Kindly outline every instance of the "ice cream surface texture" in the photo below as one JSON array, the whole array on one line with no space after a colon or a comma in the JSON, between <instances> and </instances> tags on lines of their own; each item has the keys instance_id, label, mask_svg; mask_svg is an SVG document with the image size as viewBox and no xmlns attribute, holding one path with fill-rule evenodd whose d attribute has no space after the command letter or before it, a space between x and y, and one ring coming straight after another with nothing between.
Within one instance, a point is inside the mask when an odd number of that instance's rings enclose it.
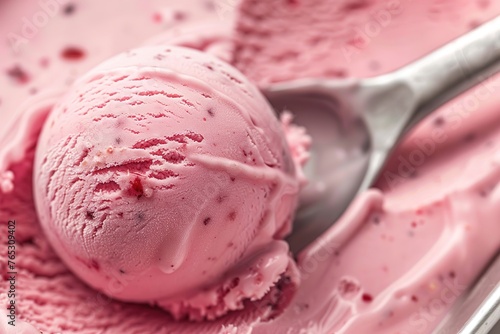
<instances>
[{"instance_id":1,"label":"ice cream surface texture","mask_svg":"<svg viewBox=\"0 0 500 334\"><path fill-rule=\"evenodd\" d=\"M158 304L180 319L186 317L195 320L212 319L229 311L243 308L243 301L261 299L289 268L292 273L296 271L285 241L280 240L290 231L299 191L299 180L282 128L272 109L255 86L228 64L216 58L191 49L166 46L153 46L132 50L110 59L83 76L53 110L46 122L38 143L35 164L35 197L40 221L54 248L74 272L96 289L121 300Z\"/></svg>"},{"instance_id":2,"label":"ice cream surface texture","mask_svg":"<svg viewBox=\"0 0 500 334\"><path fill-rule=\"evenodd\" d=\"M91 68L123 51L143 45L176 43L211 52L228 59L253 82L259 84L314 75L328 77L367 77L388 72L412 61L500 13L500 2L463 0L394 1L390 0L246 1L236 10L236 1L182 0L94 0L63 2L26 0L22 1L0 1L0 36L8 38L13 32L23 37L24 17L38 28L16 47L0 46L0 129L0 228L6 229L8 220L16 219L17 258L16 304L18 328L27 332L97 334L177 333L268 334L328 334L333 333L430 334L473 283L500 248L500 191L499 187L500 117L499 77L495 76L434 113L410 134L394 154L377 185L378 189L361 195L338 222L327 233L299 255L297 263L301 281L293 295L285 292L286 279L278 282L262 303L247 301L243 310L235 311L212 321L177 321L162 309L148 305L117 301L89 286L72 273L51 246L53 239L41 229L32 194L37 185L32 182L35 150L41 129L47 116L69 102L65 91ZM0 303L9 304L5 256L1 258ZM277 317L264 317L277 305L274 300L293 298ZM44 3L59 4L44 26L40 25ZM126 195L130 202L152 200L157 192L151 197ZM208 134L201 143L187 139L185 144L193 148L207 142ZM234 11L240 13L234 31L231 18ZM192 25L202 26L199 41ZM18 334L2 322L0 330ZM5 233L0 233L0 244L6 244ZM126 277L117 271L112 278ZM90 224L100 223L98 214ZM162 180L179 182L177 177Z\"/></svg>"}]
</instances>

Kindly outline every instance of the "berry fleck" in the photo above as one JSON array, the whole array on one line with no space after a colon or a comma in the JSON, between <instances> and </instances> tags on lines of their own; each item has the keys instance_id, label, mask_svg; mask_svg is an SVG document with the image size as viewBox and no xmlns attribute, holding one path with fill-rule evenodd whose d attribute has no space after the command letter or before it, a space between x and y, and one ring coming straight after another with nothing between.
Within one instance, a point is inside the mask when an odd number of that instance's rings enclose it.
<instances>
[{"instance_id":1,"label":"berry fleck","mask_svg":"<svg viewBox=\"0 0 500 334\"><path fill-rule=\"evenodd\" d=\"M204 219L203 223L205 226L209 224L211 222L211 218L209 217L208 217Z\"/></svg>"},{"instance_id":2,"label":"berry fleck","mask_svg":"<svg viewBox=\"0 0 500 334\"><path fill-rule=\"evenodd\" d=\"M153 21L153 22L157 23L161 23L163 18L162 19L162 15L159 13L154 13L152 17Z\"/></svg>"},{"instance_id":3,"label":"berry fleck","mask_svg":"<svg viewBox=\"0 0 500 334\"><path fill-rule=\"evenodd\" d=\"M186 19L186 13L181 11L176 11L174 15L174 20L178 21L182 21Z\"/></svg>"},{"instance_id":4,"label":"berry fleck","mask_svg":"<svg viewBox=\"0 0 500 334\"><path fill-rule=\"evenodd\" d=\"M230 287L230 289L233 289L238 286L240 281L239 277L235 277L231 282Z\"/></svg>"},{"instance_id":5,"label":"berry fleck","mask_svg":"<svg viewBox=\"0 0 500 334\"><path fill-rule=\"evenodd\" d=\"M19 84L23 84L27 83L30 79L28 74L18 65L17 65L12 68L8 70L7 71L7 75L9 76Z\"/></svg>"},{"instance_id":6,"label":"berry fleck","mask_svg":"<svg viewBox=\"0 0 500 334\"><path fill-rule=\"evenodd\" d=\"M200 134L199 134L192 132L188 131L185 136L190 139L194 141L199 142L203 141L204 137Z\"/></svg>"},{"instance_id":7,"label":"berry fleck","mask_svg":"<svg viewBox=\"0 0 500 334\"><path fill-rule=\"evenodd\" d=\"M445 122L443 118L441 117L437 117L434 121L434 125L438 127L439 127L443 126Z\"/></svg>"},{"instance_id":8,"label":"berry fleck","mask_svg":"<svg viewBox=\"0 0 500 334\"><path fill-rule=\"evenodd\" d=\"M64 8L63 11L65 15L70 15L74 13L75 9L75 5L71 3L67 4Z\"/></svg>"},{"instance_id":9,"label":"berry fleck","mask_svg":"<svg viewBox=\"0 0 500 334\"><path fill-rule=\"evenodd\" d=\"M361 297L363 301L364 302L368 303L372 302L373 298L370 294L366 293L363 293Z\"/></svg>"},{"instance_id":10,"label":"berry fleck","mask_svg":"<svg viewBox=\"0 0 500 334\"><path fill-rule=\"evenodd\" d=\"M94 212L90 211L87 211L86 214L86 219L93 220L95 216L94 217Z\"/></svg>"},{"instance_id":11,"label":"berry fleck","mask_svg":"<svg viewBox=\"0 0 500 334\"><path fill-rule=\"evenodd\" d=\"M347 3L344 7L345 10L349 11L361 9L368 6L370 4L366 1L362 0L358 0L356 1L352 1Z\"/></svg>"},{"instance_id":12,"label":"berry fleck","mask_svg":"<svg viewBox=\"0 0 500 334\"><path fill-rule=\"evenodd\" d=\"M61 51L61 57L66 60L71 61L76 61L81 59L85 56L85 52L81 49L76 47L68 47Z\"/></svg>"},{"instance_id":13,"label":"berry fleck","mask_svg":"<svg viewBox=\"0 0 500 334\"><path fill-rule=\"evenodd\" d=\"M134 196L135 196L138 198L142 197L144 194L144 190L142 182L140 178L138 177L137 177L132 181L130 182L131 186L128 190L129 195Z\"/></svg>"},{"instance_id":14,"label":"berry fleck","mask_svg":"<svg viewBox=\"0 0 500 334\"><path fill-rule=\"evenodd\" d=\"M236 213L235 211L231 211L233 212L229 213L229 217L228 215L230 221L234 221L236 218Z\"/></svg>"},{"instance_id":15,"label":"berry fleck","mask_svg":"<svg viewBox=\"0 0 500 334\"><path fill-rule=\"evenodd\" d=\"M93 269L97 270L98 271L100 270L100 266L98 262L94 259L92 259L90 264L90 268Z\"/></svg>"}]
</instances>

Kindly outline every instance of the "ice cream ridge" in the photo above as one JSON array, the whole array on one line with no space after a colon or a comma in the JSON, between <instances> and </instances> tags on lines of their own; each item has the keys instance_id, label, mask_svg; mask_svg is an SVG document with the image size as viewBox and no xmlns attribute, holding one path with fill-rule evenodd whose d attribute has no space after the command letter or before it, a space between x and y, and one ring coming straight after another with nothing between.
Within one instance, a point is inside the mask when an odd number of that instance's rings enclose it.
<instances>
[{"instance_id":1,"label":"ice cream ridge","mask_svg":"<svg viewBox=\"0 0 500 334\"><path fill-rule=\"evenodd\" d=\"M98 291L122 301L145 302L165 308L177 319L209 320L243 308L245 302L266 299L268 305L261 316L270 317L289 299L282 297L285 284L290 293L299 282L298 270L289 253L288 244L282 239L290 232L302 179L299 161L293 157L284 129L290 130L289 118L284 128L262 95L239 71L219 59L192 49L170 46L148 46L126 52L104 62L79 79L57 104L46 121L38 142L34 166L35 201L40 222L55 251L76 275ZM294 147L304 161L304 149Z\"/></svg>"}]
</instances>

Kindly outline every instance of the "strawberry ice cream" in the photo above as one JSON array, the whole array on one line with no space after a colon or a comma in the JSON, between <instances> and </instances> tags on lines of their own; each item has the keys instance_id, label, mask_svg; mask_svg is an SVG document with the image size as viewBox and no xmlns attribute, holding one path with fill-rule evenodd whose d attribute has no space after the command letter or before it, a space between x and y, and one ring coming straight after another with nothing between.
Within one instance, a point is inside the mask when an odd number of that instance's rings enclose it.
<instances>
[{"instance_id":1,"label":"strawberry ice cream","mask_svg":"<svg viewBox=\"0 0 500 334\"><path fill-rule=\"evenodd\" d=\"M186 48L159 46L132 50L110 59L80 78L52 111L38 140L34 177L38 217L52 245L60 256L77 275L96 289L121 300L156 304L168 310L178 319L188 317L192 320L212 319L230 311L243 308L243 300L260 300L280 278L297 283L296 267L288 254L288 244L281 240L290 230L299 190L299 177L277 118L259 91L234 68L214 57Z\"/></svg>"},{"instance_id":2,"label":"strawberry ice cream","mask_svg":"<svg viewBox=\"0 0 500 334\"><path fill-rule=\"evenodd\" d=\"M4 74L0 76L0 228L6 229L8 220L16 219L16 326L10 327L1 311L0 333L190 333L284 333L351 334L368 333L431 334L500 250L500 188L500 129L498 76L489 79L429 116L398 148L374 188L359 196L334 226L296 258L297 277L289 269L262 299L251 301L253 288L241 304L229 291L226 302L207 303L208 298L192 298L206 281L208 297L216 286L227 288L224 273L246 268L241 261L214 268L212 279L181 276L174 283L183 289L184 298L170 294L169 288L153 284L141 288L165 289L163 297L174 303L162 303L157 296L134 296L135 291L127 291L125 276L141 278L134 270L139 268L154 271L163 279L169 275L160 269L173 264L159 260L153 265L123 261L128 249L144 255L145 260L156 245L130 242L139 213L115 200L105 211L90 210L85 227L83 237L77 233L60 238L61 225L42 230L41 224L69 224L71 220L44 220L53 204L55 216L85 215L90 198L73 203L83 211L64 210L63 193L95 194L93 187L109 175L91 175L79 190L62 188L42 206L43 190L32 178L34 165L38 167L35 179L51 176L49 169L39 169L52 136L55 145L73 133L93 134L94 149L88 151L88 168L73 171L86 174L99 164L125 162L136 141L146 140L147 133L127 134L127 140L117 145L113 118L98 110L94 111L99 121L81 118L82 124L102 123L103 127L77 129L63 111L92 78L84 74L102 61L139 46L158 45L166 49L173 43L210 52L233 64L252 82L263 88L270 82L313 76L332 77L367 77L382 74L405 65L500 13L499 2L463 0L458 1L328 0L307 1L243 0L239 8L234 0L94 1L0 1L0 34L8 41L0 47L0 62ZM172 142L157 145L169 149L185 146L188 153L180 164L164 162L129 174L117 169L117 193L98 189L99 198L119 196L138 206L161 202L160 190L149 191L152 185L185 182L178 178L199 168L207 175L224 174L217 160L199 160L192 150L203 151L218 132L205 132L200 119L192 131L204 137L200 142L188 138L188 127L165 135L182 134L186 143ZM193 220L193 228L209 230L208 237L228 238L230 231L216 230L215 224L232 211L216 210L218 195L210 193L211 204L191 211L212 214L206 226L203 218ZM103 254L84 245L63 245L63 241L91 238L95 227L96 242L117 244L101 231L123 232L122 248L113 254ZM113 71L131 70L108 63L94 79L110 83L101 89L127 99L124 81L113 81ZM138 104L121 112L144 120L126 120L133 130L141 124L155 129L165 123L146 125L150 118ZM263 240L279 247L281 263L266 281L270 285L274 274L293 267L283 242L267 237ZM0 304L9 304L6 257L1 256ZM100 229L102 214L122 208L129 225L120 225L109 213ZM154 170L164 168L180 175L159 180L152 177ZM62 168L53 175L66 187L76 177L58 175L67 171ZM232 90L226 94L240 104L247 104L243 93ZM171 313L201 320L202 314L215 320L196 322L172 318ZM71 162L84 146L76 146L60 159ZM169 213L155 206L142 221L158 225L151 212ZM285 117L283 127L289 143L296 137ZM141 63L123 54L121 59L139 71ZM216 252L225 243L215 244L200 237L199 241ZM154 156L151 146L136 149L143 157ZM51 120L59 130L39 136L42 127L49 128ZM290 154L297 162L304 152L293 145ZM198 305L197 312L183 312L177 305ZM228 188L235 197L248 188L241 179L241 189ZM202 311L208 305L225 306L214 313ZM208 249L205 262L190 269L195 273L208 264ZM166 234L152 233L157 246ZM251 162L243 153L232 162ZM174 85L184 95L191 85ZM33 190L37 196L40 214L36 212ZM11 45L13 33L23 38ZM264 208L272 202L254 200ZM221 92L216 85L210 84L210 91ZM214 118L221 130L227 124ZM34 157L37 144L40 155L36 163ZM270 168L284 176L288 175L279 168ZM7 239L2 231L0 241L3 246ZM286 232L276 228L262 233ZM53 4L50 11L44 10L46 2ZM195 64L179 72L196 70ZM112 159L105 154L112 145ZM197 233L186 233L187 238L197 237ZM127 89L151 90L148 86ZM168 311L147 302L162 304ZM232 196L231 203L244 203ZM180 102L175 107L191 108ZM262 105L252 100L248 106ZM82 231L71 227L63 231ZM211 155L223 154L210 149ZM256 108L240 108L248 112Z\"/></svg>"}]
</instances>

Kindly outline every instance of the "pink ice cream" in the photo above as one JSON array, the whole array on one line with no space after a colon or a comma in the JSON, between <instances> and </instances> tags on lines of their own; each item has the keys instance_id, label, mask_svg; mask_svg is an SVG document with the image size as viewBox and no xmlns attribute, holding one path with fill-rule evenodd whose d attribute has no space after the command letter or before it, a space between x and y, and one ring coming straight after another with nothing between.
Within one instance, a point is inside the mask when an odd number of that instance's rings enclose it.
<instances>
[{"instance_id":1,"label":"pink ice cream","mask_svg":"<svg viewBox=\"0 0 500 334\"><path fill-rule=\"evenodd\" d=\"M500 129L498 76L490 79L436 112L421 124L396 151L374 190L361 195L333 227L299 256L297 264L301 280L295 294L279 294L283 286L278 282L270 299L274 302L294 296L287 306L277 317L262 318L263 303L245 301L244 309L207 322L174 321L163 309L112 300L82 282L51 249L51 242L42 231L32 196L33 157L40 130L47 115L60 100L52 91L62 90L98 63L122 51L155 41L173 41L227 56L232 33L229 23L223 49L211 47L217 39L208 38L205 30L199 33L206 42L196 42L194 30L187 38L153 37L158 34L168 36L204 19L230 23L236 4L233 0L221 1L86 0L71 2L72 8L64 7L16 53L2 45L0 59L5 75L0 75L0 128L9 130L9 135L0 137L0 176L4 182L0 197L0 228L10 219L17 219L18 256L17 317L26 328L52 333L305 333L381 333L418 334L431 333L459 298L464 295L489 262L500 250L500 228L497 218L500 214L500 172L499 157ZM330 77L366 77L385 73L406 64L500 13L500 3L491 1L383 1L284 1L243 1L234 37L236 46L232 55L233 63L253 82L263 86L269 82L314 75ZM30 19L41 10L38 1L0 1L0 36L20 32L23 17ZM84 52L80 57L64 58L60 55L79 55L74 52L65 53L69 45ZM5 280L5 257L0 257L1 272ZM7 282L0 280L0 292L6 291ZM5 306L9 298L0 293L0 301ZM0 244L6 244L5 234L0 233ZM7 121L16 117L20 120L8 126Z\"/></svg>"},{"instance_id":2,"label":"pink ice cream","mask_svg":"<svg viewBox=\"0 0 500 334\"><path fill-rule=\"evenodd\" d=\"M234 68L214 57L186 48L158 46L132 50L106 61L81 78L52 111L39 138L34 170L35 197L39 219L54 249L77 275L94 288L120 300L156 304L168 310L178 319L187 317L193 320L213 319L230 311L243 308L243 300L259 300L282 278L296 285L298 278L296 266L288 254L288 245L282 238L290 231L299 192L299 178L280 124L271 108L257 89Z\"/></svg>"}]
</instances>

